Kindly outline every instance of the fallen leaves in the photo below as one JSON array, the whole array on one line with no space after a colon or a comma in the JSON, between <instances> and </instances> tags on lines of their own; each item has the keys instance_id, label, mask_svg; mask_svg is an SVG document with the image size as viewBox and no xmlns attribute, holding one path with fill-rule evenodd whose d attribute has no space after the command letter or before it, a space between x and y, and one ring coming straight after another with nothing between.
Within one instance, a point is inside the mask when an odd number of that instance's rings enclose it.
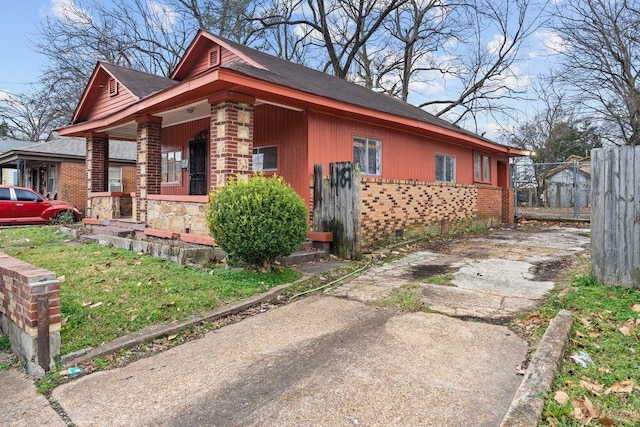
<instances>
[{"instance_id":1,"label":"fallen leaves","mask_svg":"<svg viewBox=\"0 0 640 427\"><path fill-rule=\"evenodd\" d=\"M566 403L569 399L569 397L567 393L563 391L560 390L556 392L554 396L554 400L559 403L562 404Z\"/></svg>"},{"instance_id":2,"label":"fallen leaves","mask_svg":"<svg viewBox=\"0 0 640 427\"><path fill-rule=\"evenodd\" d=\"M632 310L636 312L640 312L640 304L634 304L631 308Z\"/></svg>"},{"instance_id":3,"label":"fallen leaves","mask_svg":"<svg viewBox=\"0 0 640 427\"><path fill-rule=\"evenodd\" d=\"M579 384L584 388L590 391L594 396L598 396L601 391L602 393L602 391L604 387L603 385L598 383L597 380L593 382L589 379L585 377L584 377L580 380Z\"/></svg>"},{"instance_id":4,"label":"fallen leaves","mask_svg":"<svg viewBox=\"0 0 640 427\"><path fill-rule=\"evenodd\" d=\"M619 382L613 383L610 387L605 390L604 394L617 393L632 393L634 386L633 379L629 379Z\"/></svg>"}]
</instances>

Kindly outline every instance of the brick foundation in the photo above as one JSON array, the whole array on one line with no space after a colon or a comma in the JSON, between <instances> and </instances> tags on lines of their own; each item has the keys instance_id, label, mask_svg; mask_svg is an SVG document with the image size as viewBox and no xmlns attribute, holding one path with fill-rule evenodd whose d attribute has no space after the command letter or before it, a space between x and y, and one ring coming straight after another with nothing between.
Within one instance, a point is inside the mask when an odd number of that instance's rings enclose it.
<instances>
[{"instance_id":1,"label":"brick foundation","mask_svg":"<svg viewBox=\"0 0 640 427\"><path fill-rule=\"evenodd\" d=\"M478 186L477 218L483 220L488 220L500 225L503 221L503 189L499 187L485 186Z\"/></svg>"},{"instance_id":2,"label":"brick foundation","mask_svg":"<svg viewBox=\"0 0 640 427\"><path fill-rule=\"evenodd\" d=\"M422 182L410 180L373 179L364 177L362 181L361 190L361 210L362 214L361 231L361 241L363 247L367 247L379 240L384 240L395 235L400 232L404 234L408 228L415 228L424 227L439 223L442 219L447 218L452 222L474 218L477 205L477 190L476 186L451 184Z\"/></svg>"}]
</instances>

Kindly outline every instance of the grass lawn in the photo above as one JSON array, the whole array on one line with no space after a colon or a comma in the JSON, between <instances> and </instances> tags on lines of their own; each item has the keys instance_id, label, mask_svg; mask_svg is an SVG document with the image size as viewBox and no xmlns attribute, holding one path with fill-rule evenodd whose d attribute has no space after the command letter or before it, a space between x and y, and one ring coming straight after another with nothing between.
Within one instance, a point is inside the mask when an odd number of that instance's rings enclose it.
<instances>
[{"instance_id":1,"label":"grass lawn","mask_svg":"<svg viewBox=\"0 0 640 427\"><path fill-rule=\"evenodd\" d=\"M640 336L640 291L621 287L604 286L595 282L592 277L585 275L575 279L572 286L554 295L543 309L543 315L553 315L562 308L572 311L575 318L568 345L552 390L546 397L544 412L539 424L543 426L582 426L586 425L625 426L640 426ZM581 351L587 353L593 362L583 368L570 357Z\"/></svg>"},{"instance_id":2,"label":"grass lawn","mask_svg":"<svg viewBox=\"0 0 640 427\"><path fill-rule=\"evenodd\" d=\"M208 270L186 267L165 260L120 249L106 247L95 244L81 244L72 240L52 226L43 227L5 228L0 230L0 248L9 255L55 273L61 282L62 347L60 353L65 354L90 346L94 346L151 325L186 319L232 301L244 299L256 293L265 291L277 285L294 281L300 277L300 273L287 269L266 273L227 270L223 267L214 267Z\"/></svg>"}]
</instances>

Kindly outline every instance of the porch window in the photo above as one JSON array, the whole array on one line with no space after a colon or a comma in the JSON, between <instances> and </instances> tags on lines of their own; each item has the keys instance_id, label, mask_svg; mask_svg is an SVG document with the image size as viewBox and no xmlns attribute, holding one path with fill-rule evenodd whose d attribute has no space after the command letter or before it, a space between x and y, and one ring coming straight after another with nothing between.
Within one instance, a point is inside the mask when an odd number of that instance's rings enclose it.
<instances>
[{"instance_id":1,"label":"porch window","mask_svg":"<svg viewBox=\"0 0 640 427\"><path fill-rule=\"evenodd\" d=\"M455 157L447 155L440 154L436 154L435 163L435 169L436 181L439 182L455 183Z\"/></svg>"},{"instance_id":2,"label":"porch window","mask_svg":"<svg viewBox=\"0 0 640 427\"><path fill-rule=\"evenodd\" d=\"M161 153L161 183L180 183L182 174L181 167L181 151L172 151Z\"/></svg>"},{"instance_id":3,"label":"porch window","mask_svg":"<svg viewBox=\"0 0 640 427\"><path fill-rule=\"evenodd\" d=\"M353 156L353 162L359 164L361 173L367 175L381 175L381 141L369 138L354 137Z\"/></svg>"},{"instance_id":4,"label":"porch window","mask_svg":"<svg viewBox=\"0 0 640 427\"><path fill-rule=\"evenodd\" d=\"M253 149L253 171L276 171L278 163L277 160L277 146L271 146L269 147L258 147Z\"/></svg>"},{"instance_id":5,"label":"porch window","mask_svg":"<svg viewBox=\"0 0 640 427\"><path fill-rule=\"evenodd\" d=\"M109 167L109 192L123 192L122 179L122 167Z\"/></svg>"},{"instance_id":6,"label":"porch window","mask_svg":"<svg viewBox=\"0 0 640 427\"><path fill-rule=\"evenodd\" d=\"M53 193L57 192L57 176L56 165L50 165L49 167L48 178L47 190L49 193Z\"/></svg>"},{"instance_id":7,"label":"porch window","mask_svg":"<svg viewBox=\"0 0 640 427\"><path fill-rule=\"evenodd\" d=\"M491 161L489 156L483 155L479 153L474 153L474 180L480 182L491 182L491 174L490 167Z\"/></svg>"}]
</instances>

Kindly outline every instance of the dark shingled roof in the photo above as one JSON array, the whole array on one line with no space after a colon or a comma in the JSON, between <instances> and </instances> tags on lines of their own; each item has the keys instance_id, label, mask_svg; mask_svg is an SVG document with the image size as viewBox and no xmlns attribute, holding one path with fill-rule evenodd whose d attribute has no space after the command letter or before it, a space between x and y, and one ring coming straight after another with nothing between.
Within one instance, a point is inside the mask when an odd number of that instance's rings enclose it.
<instances>
[{"instance_id":1,"label":"dark shingled roof","mask_svg":"<svg viewBox=\"0 0 640 427\"><path fill-rule=\"evenodd\" d=\"M350 104L423 122L469 135L496 144L496 143L426 112L422 109L385 94L378 93L359 85L339 78L259 51L223 38L215 36L251 59L264 66L267 70L260 69L243 62L237 61L220 65L246 75L294 89Z\"/></svg>"},{"instance_id":2,"label":"dark shingled roof","mask_svg":"<svg viewBox=\"0 0 640 427\"><path fill-rule=\"evenodd\" d=\"M13 151L19 151L23 153L43 154L47 154L53 157L57 156L62 157L69 156L86 157L86 140L82 138L69 138L64 137L47 142L29 146L31 147ZM109 156L110 160L135 161L137 157L136 146L136 142L113 140L109 140Z\"/></svg>"},{"instance_id":3,"label":"dark shingled roof","mask_svg":"<svg viewBox=\"0 0 640 427\"><path fill-rule=\"evenodd\" d=\"M109 63L101 62L101 64L109 73L136 96L141 99L174 85L178 82L169 78L135 70Z\"/></svg>"}]
</instances>

